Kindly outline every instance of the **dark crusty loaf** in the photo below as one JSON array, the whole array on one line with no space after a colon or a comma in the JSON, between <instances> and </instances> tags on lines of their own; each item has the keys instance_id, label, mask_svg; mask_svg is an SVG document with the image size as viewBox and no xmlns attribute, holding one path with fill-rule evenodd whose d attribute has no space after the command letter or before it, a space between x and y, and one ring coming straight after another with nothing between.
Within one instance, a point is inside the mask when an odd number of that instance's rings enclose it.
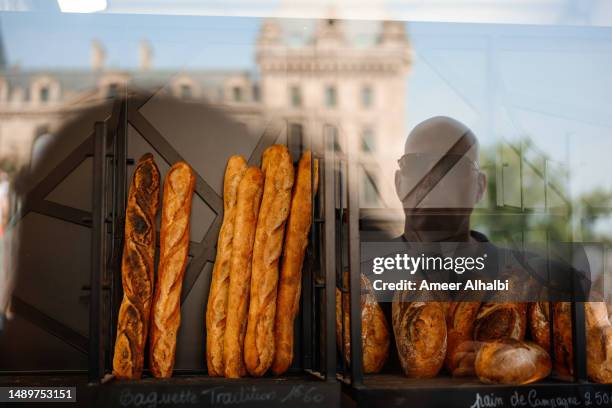
<instances>
[{"instance_id":1,"label":"dark crusty loaf","mask_svg":"<svg viewBox=\"0 0 612 408\"><path fill-rule=\"evenodd\" d=\"M447 334L446 323L443 306L438 302L413 302L405 301L408 291L396 292L392 305L392 318L397 350L403 370L406 376L413 378L428 378L436 376L442 367L445 358L447 347Z\"/></svg>"},{"instance_id":2,"label":"dark crusty loaf","mask_svg":"<svg viewBox=\"0 0 612 408\"><path fill-rule=\"evenodd\" d=\"M314 161L314 181L311 172L311 153L308 151L303 154L298 164L297 172L291 200L291 207L286 227L284 252L282 257L277 302L277 311L275 321L274 332L276 347L272 368L274 374L279 375L287 371L293 360L294 319L298 312L301 288L301 273L312 221L312 184L316 195L318 180L318 161Z\"/></svg>"},{"instance_id":3,"label":"dark crusty loaf","mask_svg":"<svg viewBox=\"0 0 612 408\"><path fill-rule=\"evenodd\" d=\"M155 377L162 378L171 377L174 365L176 346L176 338L180 323L180 301L183 278L188 259L191 206L195 182L195 176L189 165L184 162L178 162L172 166L166 176L164 184L160 238L160 255L151 315L151 322L149 358L151 372Z\"/></svg>"},{"instance_id":4,"label":"dark crusty loaf","mask_svg":"<svg viewBox=\"0 0 612 408\"><path fill-rule=\"evenodd\" d=\"M294 182L294 170L290 155L286 146L280 145L273 145L265 150L262 159L262 169L265 177L263 194L257 224L253 252L250 300L248 319L244 350L245 364L248 372L254 376L262 376L272 364L275 350L274 325L276 312L276 304L279 273L278 268L282 249L285 224L289 213L292 187Z\"/></svg>"},{"instance_id":5,"label":"dark crusty loaf","mask_svg":"<svg viewBox=\"0 0 612 408\"><path fill-rule=\"evenodd\" d=\"M221 376L225 375L223 350L228 298L230 265L232 255L238 188L247 168L246 160L240 156L232 156L228 161L224 178L224 190L223 194L224 206L224 216L218 239L216 257L211 280L206 313L206 356L209 376Z\"/></svg>"},{"instance_id":6,"label":"dark crusty loaf","mask_svg":"<svg viewBox=\"0 0 612 408\"><path fill-rule=\"evenodd\" d=\"M262 171L256 167L249 167L239 185L237 201L232 256L230 265L227 316L224 338L224 345L223 352L225 372L225 376L229 378L237 378L246 375L243 355L244 340L248 311L253 247L256 227L260 204L263 191L264 177Z\"/></svg>"},{"instance_id":7,"label":"dark crusty loaf","mask_svg":"<svg viewBox=\"0 0 612 408\"><path fill-rule=\"evenodd\" d=\"M475 348L473 335L474 329L474 325L481 303L472 301L468 302L449 302L446 315L447 325L447 352L445 360L445 365L448 371L454 376L471 376L475 374L474 370Z\"/></svg>"},{"instance_id":8,"label":"dark crusty loaf","mask_svg":"<svg viewBox=\"0 0 612 408\"><path fill-rule=\"evenodd\" d=\"M572 335L571 312L571 304L568 302L553 302L553 312L554 320L553 325L554 351L554 368L558 375L563 378L570 378L573 374L573 356ZM530 303L529 324L531 335L534 341L543 348L548 351L550 350L550 317L549 302Z\"/></svg>"},{"instance_id":9,"label":"dark crusty loaf","mask_svg":"<svg viewBox=\"0 0 612 408\"><path fill-rule=\"evenodd\" d=\"M612 383L612 326L607 311L606 304L602 302L586 302L585 309L587 337L587 369L589 377L593 382L608 384Z\"/></svg>"},{"instance_id":10,"label":"dark crusty loaf","mask_svg":"<svg viewBox=\"0 0 612 408\"><path fill-rule=\"evenodd\" d=\"M123 296L118 316L117 331L113 361L113 373L117 378L128 379L139 379L142 374L144 359L144 349L147 336L153 292L154 260L156 241L155 220L159 205L160 175L151 153L141 157L137 164L129 191L126 210L124 246L121 265Z\"/></svg>"},{"instance_id":11,"label":"dark crusty loaf","mask_svg":"<svg viewBox=\"0 0 612 408\"><path fill-rule=\"evenodd\" d=\"M602 302L584 302L586 320L585 324L587 345L587 371L590 379L595 382L602 383L612 383L612 327L607 310L606 304ZM553 307L554 318L553 327L555 362L554 367L559 376L570 378L573 374L573 346L572 335L571 302L554 302ZM532 336L541 346L548 350L550 346L550 338L545 334L549 331L550 323L549 314L544 312L548 310L548 302L541 302L541 304L531 304L532 309L530 325Z\"/></svg>"},{"instance_id":12,"label":"dark crusty loaf","mask_svg":"<svg viewBox=\"0 0 612 408\"><path fill-rule=\"evenodd\" d=\"M509 302L505 303L483 303L479 310L474 323L474 340L481 341L488 341L511 338L518 340L523 340L525 336L527 324L527 305L524 303Z\"/></svg>"},{"instance_id":13,"label":"dark crusty loaf","mask_svg":"<svg viewBox=\"0 0 612 408\"><path fill-rule=\"evenodd\" d=\"M365 276L361 274L361 295L360 304L361 310L363 370L366 374L379 372L383 367L388 357L390 342L390 333L387 321L381 308L376 299L370 282ZM349 364L351 358L350 335L350 294L342 294L340 290L336 287L336 337L339 350L344 344L344 358ZM345 285L348 285L348 274L344 274Z\"/></svg>"},{"instance_id":14,"label":"dark crusty loaf","mask_svg":"<svg viewBox=\"0 0 612 408\"><path fill-rule=\"evenodd\" d=\"M549 350L550 346L550 317L549 302L532 302L529 304L528 315L528 322L531 335L534 342L546 350Z\"/></svg>"}]
</instances>

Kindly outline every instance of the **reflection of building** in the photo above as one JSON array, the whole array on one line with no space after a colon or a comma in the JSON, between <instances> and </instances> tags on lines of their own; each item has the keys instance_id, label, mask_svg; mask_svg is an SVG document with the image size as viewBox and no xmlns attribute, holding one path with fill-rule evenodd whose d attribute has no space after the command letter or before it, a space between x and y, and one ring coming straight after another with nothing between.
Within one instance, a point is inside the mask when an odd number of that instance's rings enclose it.
<instances>
[{"instance_id":1,"label":"reflection of building","mask_svg":"<svg viewBox=\"0 0 612 408\"><path fill-rule=\"evenodd\" d=\"M383 176L392 176L392 169L381 166L387 149L392 149L405 135L406 76L410 62L410 49L404 29L404 22L383 22L366 40L360 35L349 36L343 26L349 23L330 19L318 22L311 35L289 41L283 36L281 23L274 21L264 22L258 42L257 57L261 77L260 86L265 115L283 118L288 121L290 135L296 137L314 137L314 141L321 140L321 135L326 132L338 137L338 143L358 143L363 157L364 167L367 171L363 178L362 201L367 206L381 204L378 197L382 196L387 201L394 196L392 185L382 182Z\"/></svg>"},{"instance_id":2,"label":"reflection of building","mask_svg":"<svg viewBox=\"0 0 612 408\"><path fill-rule=\"evenodd\" d=\"M116 70L105 66L106 55L103 46L95 40L91 46L91 69L24 70L14 67L3 68L0 78L0 151L16 155L22 163L29 158L32 139L53 129L56 123L82 108L103 98L115 96L126 87L167 92L184 99L204 100L222 107L248 126L262 125L271 120L281 119L286 121L291 142L319 143L324 132L334 136L341 148L349 141L360 146L366 171L363 178L362 197L366 205L377 205L389 202L393 195L392 184L380 180L392 180L392 168L380 164L389 160L379 159L389 153L395 158L397 152L384 151L396 147L405 134L404 123L407 73L410 65L410 48L404 29L404 23L396 22L375 23L377 27L367 35L350 33L346 29L347 22L332 19L306 22L291 21L292 28L303 23L311 25L310 30L301 30L300 35L290 34L286 20L269 20L264 22L256 46L256 56L259 69L258 75L245 71L190 70L181 72L152 69L152 48L144 41L139 48L140 67L135 70Z\"/></svg>"}]
</instances>

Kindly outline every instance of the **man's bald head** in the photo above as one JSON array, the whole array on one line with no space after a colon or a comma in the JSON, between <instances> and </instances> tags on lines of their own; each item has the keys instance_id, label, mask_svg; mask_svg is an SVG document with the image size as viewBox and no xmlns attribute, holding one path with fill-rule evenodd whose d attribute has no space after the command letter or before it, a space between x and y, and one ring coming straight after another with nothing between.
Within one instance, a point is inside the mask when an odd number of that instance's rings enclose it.
<instances>
[{"instance_id":1,"label":"man's bald head","mask_svg":"<svg viewBox=\"0 0 612 408\"><path fill-rule=\"evenodd\" d=\"M399 161L400 167L395 176L396 191L403 204L406 220L404 237L424 241L456 240L464 241L469 239L469 230L470 216L475 205L482 197L486 188L486 176L479 171L478 160L479 149L477 139L467 126L458 121L448 117L439 116L428 119L414 128L406 140L404 154Z\"/></svg>"},{"instance_id":2,"label":"man's bald head","mask_svg":"<svg viewBox=\"0 0 612 408\"><path fill-rule=\"evenodd\" d=\"M431 153L437 155L444 155L463 137L466 144L471 147L464 156L478 163L478 152L479 148L477 139L468 127L462 123L449 117L441 116L436 116L422 122L414 128L407 138L404 149L404 154L423 153Z\"/></svg>"}]
</instances>

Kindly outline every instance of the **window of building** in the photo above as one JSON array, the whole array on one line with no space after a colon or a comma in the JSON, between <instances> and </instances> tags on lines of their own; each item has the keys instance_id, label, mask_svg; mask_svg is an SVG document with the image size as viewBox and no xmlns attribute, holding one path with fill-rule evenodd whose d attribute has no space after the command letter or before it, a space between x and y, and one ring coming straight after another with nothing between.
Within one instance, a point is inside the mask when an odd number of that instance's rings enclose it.
<instances>
[{"instance_id":1,"label":"window of building","mask_svg":"<svg viewBox=\"0 0 612 408\"><path fill-rule=\"evenodd\" d=\"M373 104L373 97L374 97L372 88L369 86L365 86L362 88L361 95L361 99L362 105L364 108L368 108L372 106Z\"/></svg>"},{"instance_id":2,"label":"window of building","mask_svg":"<svg viewBox=\"0 0 612 408\"><path fill-rule=\"evenodd\" d=\"M243 98L243 95L242 88L238 86L234 86L232 89L233 101L236 102L242 102Z\"/></svg>"},{"instance_id":3,"label":"window of building","mask_svg":"<svg viewBox=\"0 0 612 408\"><path fill-rule=\"evenodd\" d=\"M365 153L370 153L374 152L376 148L376 144L374 132L372 128L368 126L369 127L365 127L362 133L361 144L361 151Z\"/></svg>"},{"instance_id":4,"label":"window of building","mask_svg":"<svg viewBox=\"0 0 612 408\"><path fill-rule=\"evenodd\" d=\"M303 146L303 128L302 124L295 123L290 124L289 133L288 147L290 152L292 153L294 157L300 157L302 152Z\"/></svg>"},{"instance_id":5,"label":"window of building","mask_svg":"<svg viewBox=\"0 0 612 408\"><path fill-rule=\"evenodd\" d=\"M117 98L115 97L119 96L119 85L116 83L112 83L108 85L107 94L108 97L111 98Z\"/></svg>"},{"instance_id":6,"label":"window of building","mask_svg":"<svg viewBox=\"0 0 612 408\"><path fill-rule=\"evenodd\" d=\"M44 86L40 88L39 93L39 98L41 102L45 103L49 101L49 88L48 86Z\"/></svg>"},{"instance_id":7,"label":"window of building","mask_svg":"<svg viewBox=\"0 0 612 408\"><path fill-rule=\"evenodd\" d=\"M365 205L369 207L378 207L380 203L379 202L379 192L377 186L377 175L372 171L364 169L362 176L362 199Z\"/></svg>"},{"instance_id":8,"label":"window of building","mask_svg":"<svg viewBox=\"0 0 612 408\"><path fill-rule=\"evenodd\" d=\"M325 140L329 147L335 151L341 151L339 136L337 127L332 125L325 125L324 130L324 134Z\"/></svg>"},{"instance_id":9,"label":"window of building","mask_svg":"<svg viewBox=\"0 0 612 408\"><path fill-rule=\"evenodd\" d=\"M335 86L327 86L325 92L325 102L327 107L332 108L336 107L337 105L337 91Z\"/></svg>"},{"instance_id":10,"label":"window of building","mask_svg":"<svg viewBox=\"0 0 612 408\"><path fill-rule=\"evenodd\" d=\"M294 107L301 107L302 105L302 98L301 89L297 86L292 86L290 89L291 106Z\"/></svg>"},{"instance_id":11,"label":"window of building","mask_svg":"<svg viewBox=\"0 0 612 408\"><path fill-rule=\"evenodd\" d=\"M260 89L258 85L253 85L253 97L254 101L259 101L260 99Z\"/></svg>"},{"instance_id":12,"label":"window of building","mask_svg":"<svg viewBox=\"0 0 612 408\"><path fill-rule=\"evenodd\" d=\"M190 85L186 84L182 84L180 88L180 97L183 99L192 99L192 89Z\"/></svg>"}]
</instances>

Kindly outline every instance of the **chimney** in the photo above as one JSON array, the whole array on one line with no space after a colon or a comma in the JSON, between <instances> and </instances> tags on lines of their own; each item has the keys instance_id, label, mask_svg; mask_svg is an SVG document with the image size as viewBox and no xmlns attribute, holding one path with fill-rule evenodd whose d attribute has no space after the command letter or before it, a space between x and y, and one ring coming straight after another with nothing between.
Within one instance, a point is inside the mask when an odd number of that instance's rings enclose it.
<instances>
[{"instance_id":1,"label":"chimney","mask_svg":"<svg viewBox=\"0 0 612 408\"><path fill-rule=\"evenodd\" d=\"M91 52L92 50L91 59L92 70L100 70L104 68L105 61L106 57L106 53L104 48L98 40L94 40L92 43Z\"/></svg>"},{"instance_id":2,"label":"chimney","mask_svg":"<svg viewBox=\"0 0 612 408\"><path fill-rule=\"evenodd\" d=\"M379 40L380 43L384 45L397 46L405 46L408 42L408 41L405 29L405 23L400 21L383 21L382 26L382 31Z\"/></svg>"},{"instance_id":3,"label":"chimney","mask_svg":"<svg viewBox=\"0 0 612 408\"><path fill-rule=\"evenodd\" d=\"M335 48L343 45L346 40L342 21L337 19L334 17L335 13L333 11L329 13L330 18L324 19L320 21L318 26L314 35L314 40L317 46L327 48Z\"/></svg>"},{"instance_id":4,"label":"chimney","mask_svg":"<svg viewBox=\"0 0 612 408\"><path fill-rule=\"evenodd\" d=\"M263 23L259 34L258 41L259 45L267 46L268 45L276 45L280 44L281 29L277 20L271 19L266 19Z\"/></svg>"},{"instance_id":5,"label":"chimney","mask_svg":"<svg viewBox=\"0 0 612 408\"><path fill-rule=\"evenodd\" d=\"M140 69L144 71L151 69L152 65L152 60L153 54L152 49L148 41L145 40L140 43L139 47L139 51Z\"/></svg>"}]
</instances>

